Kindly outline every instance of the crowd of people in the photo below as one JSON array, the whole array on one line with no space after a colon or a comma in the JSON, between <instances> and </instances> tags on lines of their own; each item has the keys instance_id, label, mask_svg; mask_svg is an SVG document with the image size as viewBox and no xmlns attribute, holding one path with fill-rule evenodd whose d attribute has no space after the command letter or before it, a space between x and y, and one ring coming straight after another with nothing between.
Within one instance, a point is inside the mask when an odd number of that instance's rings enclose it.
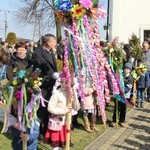
<instances>
[{"instance_id":1,"label":"crowd of people","mask_svg":"<svg viewBox=\"0 0 150 150\"><path fill-rule=\"evenodd\" d=\"M47 34L42 37L42 46L38 46L33 49L28 45L28 42L20 41L17 43L12 51L4 44L0 49L0 106L0 121L4 123L4 112L3 108L6 104L5 98L3 94L2 88L4 80L10 81L14 78L14 74L13 69L17 68L18 70L27 69L31 67L35 70L38 69L41 71L40 77L42 77L42 84L40 87L43 97L46 101L44 102L46 107L43 107L41 103L37 112L37 116L34 120L34 125L24 130L20 130L18 126L15 103L13 104L11 112L9 116L10 123L9 124L13 138L12 146L14 150L21 150L22 148L23 141L26 141L27 143L28 150L36 150L38 143L38 139L43 140L47 143L50 143L54 150L62 150L65 146L65 141L67 132L65 123L66 119L66 113L75 111L73 116L72 114L72 129L82 125L78 123L78 110L82 111L83 115L83 121L85 130L90 133L99 131L95 126L96 118L97 113L98 114L98 103L95 94L96 93L94 85L91 87L84 87L84 93L85 99L83 102L78 94L78 84L76 80L74 82L74 99L73 105L68 104L67 84L66 75L63 71L59 75L57 68L56 59L61 59L63 64L63 54L64 44L65 40L62 40L57 46L57 38L51 34ZM141 58L139 58L138 62L138 66L144 63L147 67L147 71L142 74L137 81L137 100L135 105L139 108L144 108L145 99L150 102L150 51L148 42L144 41L142 45L143 51ZM126 99L130 102L132 97L131 96L133 93L133 78L131 73L134 68L134 58L131 57L130 52L130 47L129 43L124 45L124 50L126 54L126 60L123 67L124 94ZM115 127L118 119L120 126L125 127L126 104L121 101L117 101L112 95L112 99L114 99L114 112L111 125L113 127ZM55 89L56 82L59 78L59 84ZM116 117L118 114L115 114L119 112L119 119Z\"/></svg>"}]
</instances>

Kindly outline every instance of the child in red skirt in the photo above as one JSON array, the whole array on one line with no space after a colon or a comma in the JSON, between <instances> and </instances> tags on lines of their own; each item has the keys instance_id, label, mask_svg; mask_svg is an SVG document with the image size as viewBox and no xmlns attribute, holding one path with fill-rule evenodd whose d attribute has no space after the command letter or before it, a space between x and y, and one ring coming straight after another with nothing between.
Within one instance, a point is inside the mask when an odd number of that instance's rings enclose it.
<instances>
[{"instance_id":1,"label":"child in red skirt","mask_svg":"<svg viewBox=\"0 0 150 150\"><path fill-rule=\"evenodd\" d=\"M70 104L68 105L67 106L68 95L66 87L66 77L65 73L62 73L60 76L60 88L53 90L53 92L48 104L48 110L51 114L49 121L48 129L47 130L45 136L45 141L50 143L50 144L53 148L53 150L61 150L65 147L66 141L66 127L65 122L66 118L66 114L71 111L72 108ZM55 122L54 124L57 126L58 125L59 127L53 128L53 122ZM58 119L56 123L53 119L52 118ZM62 127L60 129L59 123Z\"/></svg>"}]
</instances>

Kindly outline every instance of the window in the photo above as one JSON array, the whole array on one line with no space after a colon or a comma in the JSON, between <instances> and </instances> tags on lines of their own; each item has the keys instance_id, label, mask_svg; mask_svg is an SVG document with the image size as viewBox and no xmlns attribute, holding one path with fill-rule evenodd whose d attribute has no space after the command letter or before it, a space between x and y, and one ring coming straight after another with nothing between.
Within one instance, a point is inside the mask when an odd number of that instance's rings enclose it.
<instances>
[{"instance_id":1,"label":"window","mask_svg":"<svg viewBox=\"0 0 150 150\"><path fill-rule=\"evenodd\" d=\"M150 42L150 30L144 30L144 36L143 34L144 38L143 36L144 40L145 41L146 41Z\"/></svg>"}]
</instances>

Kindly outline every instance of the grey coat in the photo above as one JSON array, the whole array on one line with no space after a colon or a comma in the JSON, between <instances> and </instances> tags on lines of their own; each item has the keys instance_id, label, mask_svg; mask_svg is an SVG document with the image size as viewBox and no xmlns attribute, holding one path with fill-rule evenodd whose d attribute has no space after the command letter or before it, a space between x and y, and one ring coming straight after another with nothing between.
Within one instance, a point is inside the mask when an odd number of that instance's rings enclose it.
<instances>
[{"instance_id":1,"label":"grey coat","mask_svg":"<svg viewBox=\"0 0 150 150\"><path fill-rule=\"evenodd\" d=\"M143 52L142 58L141 59L145 62L146 62L148 72L149 70L150 72L150 50L149 48L147 52Z\"/></svg>"}]
</instances>

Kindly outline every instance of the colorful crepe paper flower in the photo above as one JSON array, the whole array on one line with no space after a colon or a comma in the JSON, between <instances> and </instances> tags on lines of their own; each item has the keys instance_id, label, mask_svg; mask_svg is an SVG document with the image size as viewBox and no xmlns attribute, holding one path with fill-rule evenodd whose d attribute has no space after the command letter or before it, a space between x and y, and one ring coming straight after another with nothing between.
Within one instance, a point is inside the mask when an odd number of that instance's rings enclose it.
<instances>
[{"instance_id":1,"label":"colorful crepe paper flower","mask_svg":"<svg viewBox=\"0 0 150 150\"><path fill-rule=\"evenodd\" d=\"M82 5L81 6L87 9L92 7L93 4L91 0L81 0L78 2Z\"/></svg>"},{"instance_id":2,"label":"colorful crepe paper flower","mask_svg":"<svg viewBox=\"0 0 150 150\"><path fill-rule=\"evenodd\" d=\"M17 80L15 78L12 82L13 86L17 85Z\"/></svg>"},{"instance_id":3,"label":"colorful crepe paper flower","mask_svg":"<svg viewBox=\"0 0 150 150\"><path fill-rule=\"evenodd\" d=\"M78 4L76 5L74 5L71 11L73 12L73 17L75 17L79 19L79 18L83 16L85 12L86 12L84 8L83 8Z\"/></svg>"},{"instance_id":4,"label":"colorful crepe paper flower","mask_svg":"<svg viewBox=\"0 0 150 150\"><path fill-rule=\"evenodd\" d=\"M22 79L24 77L25 77L26 70L20 70L18 73L18 77Z\"/></svg>"},{"instance_id":5,"label":"colorful crepe paper flower","mask_svg":"<svg viewBox=\"0 0 150 150\"><path fill-rule=\"evenodd\" d=\"M67 12L68 11L72 8L72 4L70 0L59 0L61 1L56 0L55 3L55 7L59 10L63 12Z\"/></svg>"},{"instance_id":6,"label":"colorful crepe paper flower","mask_svg":"<svg viewBox=\"0 0 150 150\"><path fill-rule=\"evenodd\" d=\"M21 91L16 91L15 96L16 100L20 101L21 99Z\"/></svg>"}]
</instances>

